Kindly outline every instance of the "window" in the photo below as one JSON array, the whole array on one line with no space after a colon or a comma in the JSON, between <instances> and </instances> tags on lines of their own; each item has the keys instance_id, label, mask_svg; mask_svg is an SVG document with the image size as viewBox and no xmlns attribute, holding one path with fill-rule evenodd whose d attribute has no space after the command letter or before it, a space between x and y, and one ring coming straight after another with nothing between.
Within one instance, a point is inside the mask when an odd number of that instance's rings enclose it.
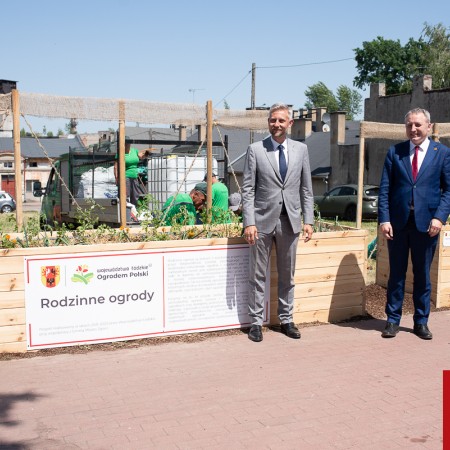
<instances>
[{"instance_id":1,"label":"window","mask_svg":"<svg viewBox=\"0 0 450 450\"><path fill-rule=\"evenodd\" d=\"M33 192L33 186L36 181L40 181L36 179L37 180L26 180L26 192Z\"/></svg>"},{"instance_id":2,"label":"window","mask_svg":"<svg viewBox=\"0 0 450 450\"><path fill-rule=\"evenodd\" d=\"M379 194L379 188L377 187L372 188L366 189L365 194L368 196L378 196Z\"/></svg>"},{"instance_id":3,"label":"window","mask_svg":"<svg viewBox=\"0 0 450 450\"><path fill-rule=\"evenodd\" d=\"M341 195L341 189L343 188L339 187L334 189L329 192L329 196L337 196Z\"/></svg>"},{"instance_id":4,"label":"window","mask_svg":"<svg viewBox=\"0 0 450 450\"><path fill-rule=\"evenodd\" d=\"M5 168L13 168L13 162L9 161L8 162L4 162L3 164Z\"/></svg>"},{"instance_id":5,"label":"window","mask_svg":"<svg viewBox=\"0 0 450 450\"><path fill-rule=\"evenodd\" d=\"M345 186L341 188L341 191L339 195L345 196L356 195L356 191L354 188L347 186Z\"/></svg>"},{"instance_id":6,"label":"window","mask_svg":"<svg viewBox=\"0 0 450 450\"><path fill-rule=\"evenodd\" d=\"M30 168L34 168L38 167L38 163L34 161L30 162L29 161L29 166Z\"/></svg>"}]
</instances>

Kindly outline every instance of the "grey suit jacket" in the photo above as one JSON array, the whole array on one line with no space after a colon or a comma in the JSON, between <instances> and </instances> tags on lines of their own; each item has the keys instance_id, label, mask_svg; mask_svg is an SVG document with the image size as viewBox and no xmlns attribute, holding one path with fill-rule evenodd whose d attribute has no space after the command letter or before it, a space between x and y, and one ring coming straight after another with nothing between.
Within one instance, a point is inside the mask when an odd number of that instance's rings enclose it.
<instances>
[{"instance_id":1,"label":"grey suit jacket","mask_svg":"<svg viewBox=\"0 0 450 450\"><path fill-rule=\"evenodd\" d=\"M250 145L247 150L244 169L242 190L243 200L243 227L254 225L263 233L269 233L274 230L284 202L293 231L297 233L301 231L301 216L303 213L303 222L307 224L314 224L313 208L314 204L310 166L307 145L287 138L288 160L288 168L284 184L279 173L278 165L270 136L268 138Z\"/></svg>"}]
</instances>

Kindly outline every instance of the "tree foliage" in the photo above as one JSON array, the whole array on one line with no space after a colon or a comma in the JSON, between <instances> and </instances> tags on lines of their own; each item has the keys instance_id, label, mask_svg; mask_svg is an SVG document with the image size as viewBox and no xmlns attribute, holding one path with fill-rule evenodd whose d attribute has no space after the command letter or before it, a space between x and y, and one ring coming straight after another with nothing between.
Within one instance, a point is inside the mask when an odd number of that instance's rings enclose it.
<instances>
[{"instance_id":1,"label":"tree foliage","mask_svg":"<svg viewBox=\"0 0 450 450\"><path fill-rule=\"evenodd\" d=\"M361 105L362 101L362 97L359 92L344 85L340 85L337 90L336 95L321 81L311 86L308 86L306 91L304 93L307 99L304 106L308 109L322 107L326 107L328 112L338 111L346 111L346 116L347 120L353 120L362 110Z\"/></svg>"},{"instance_id":2,"label":"tree foliage","mask_svg":"<svg viewBox=\"0 0 450 450\"><path fill-rule=\"evenodd\" d=\"M338 110L342 111L346 111L346 116L347 120L352 120L362 112L362 95L356 90L344 85L340 85L337 89Z\"/></svg>"},{"instance_id":3,"label":"tree foliage","mask_svg":"<svg viewBox=\"0 0 450 450\"><path fill-rule=\"evenodd\" d=\"M440 22L437 26L433 26L425 22L421 38L424 39L427 44L424 51L426 63L426 74L432 75L432 84L434 89L445 88L450 87L450 35L444 25Z\"/></svg>"},{"instance_id":4,"label":"tree foliage","mask_svg":"<svg viewBox=\"0 0 450 450\"><path fill-rule=\"evenodd\" d=\"M305 103L305 107L309 109L313 108L322 107L326 107L328 111L336 111L338 108L338 104L333 92L321 81L311 86L308 86L306 91L304 93L307 99Z\"/></svg>"},{"instance_id":5,"label":"tree foliage","mask_svg":"<svg viewBox=\"0 0 450 450\"><path fill-rule=\"evenodd\" d=\"M358 74L354 79L354 86L362 88L373 83L385 83L387 95L408 92L412 91L413 76L427 74L433 76L433 88L450 87L450 37L442 23L434 26L425 23L422 34L417 41L411 37L403 47L399 40L387 40L379 36L371 41L364 41L361 48L354 49Z\"/></svg>"},{"instance_id":6,"label":"tree foliage","mask_svg":"<svg viewBox=\"0 0 450 450\"><path fill-rule=\"evenodd\" d=\"M354 85L359 88L375 83L385 83L386 87L386 94L392 94L408 91L411 87L412 78L419 68L423 66L423 51L424 41L416 41L411 38L405 46L402 46L399 40L387 40L382 37L378 36L375 40L363 42L362 48L358 48L354 49L357 66L358 75L354 79Z\"/></svg>"}]
</instances>

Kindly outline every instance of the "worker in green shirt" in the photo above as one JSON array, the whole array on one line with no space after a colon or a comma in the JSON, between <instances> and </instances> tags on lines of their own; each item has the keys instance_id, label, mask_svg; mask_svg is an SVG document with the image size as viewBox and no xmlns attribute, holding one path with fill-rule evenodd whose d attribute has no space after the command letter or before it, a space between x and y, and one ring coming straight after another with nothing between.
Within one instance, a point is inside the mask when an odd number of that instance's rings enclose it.
<instances>
[{"instance_id":1,"label":"worker in green shirt","mask_svg":"<svg viewBox=\"0 0 450 450\"><path fill-rule=\"evenodd\" d=\"M206 201L207 187L206 183L202 182L197 184L196 184L189 194L183 193L179 193L174 196L170 196L166 201L162 209L164 222L166 226L171 226L174 220L176 224L194 225L197 221L197 212L202 209Z\"/></svg>"},{"instance_id":2,"label":"worker in green shirt","mask_svg":"<svg viewBox=\"0 0 450 450\"><path fill-rule=\"evenodd\" d=\"M227 186L220 181L215 173L212 173L212 179L211 177L212 185L212 223L226 223L230 222L228 198L229 196L229 192ZM208 178L205 174L204 181Z\"/></svg>"}]
</instances>

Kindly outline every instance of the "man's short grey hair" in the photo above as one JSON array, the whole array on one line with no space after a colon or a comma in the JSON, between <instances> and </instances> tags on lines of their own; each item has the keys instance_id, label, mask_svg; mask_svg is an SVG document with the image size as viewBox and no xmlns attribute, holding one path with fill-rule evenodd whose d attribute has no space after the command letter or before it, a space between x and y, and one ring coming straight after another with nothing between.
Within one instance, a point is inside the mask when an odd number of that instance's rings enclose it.
<instances>
[{"instance_id":1,"label":"man's short grey hair","mask_svg":"<svg viewBox=\"0 0 450 450\"><path fill-rule=\"evenodd\" d=\"M269 114L269 118L271 117L272 113L279 110L286 111L288 112L290 118L292 118L292 114L291 110L288 105L287 105L283 103L275 103L270 107Z\"/></svg>"},{"instance_id":2,"label":"man's short grey hair","mask_svg":"<svg viewBox=\"0 0 450 450\"><path fill-rule=\"evenodd\" d=\"M429 111L425 110L427 109L419 108L414 108L406 113L405 118L405 124L408 120L408 117L412 114L423 114L426 118L429 124L430 122L431 124L431 119Z\"/></svg>"}]
</instances>

